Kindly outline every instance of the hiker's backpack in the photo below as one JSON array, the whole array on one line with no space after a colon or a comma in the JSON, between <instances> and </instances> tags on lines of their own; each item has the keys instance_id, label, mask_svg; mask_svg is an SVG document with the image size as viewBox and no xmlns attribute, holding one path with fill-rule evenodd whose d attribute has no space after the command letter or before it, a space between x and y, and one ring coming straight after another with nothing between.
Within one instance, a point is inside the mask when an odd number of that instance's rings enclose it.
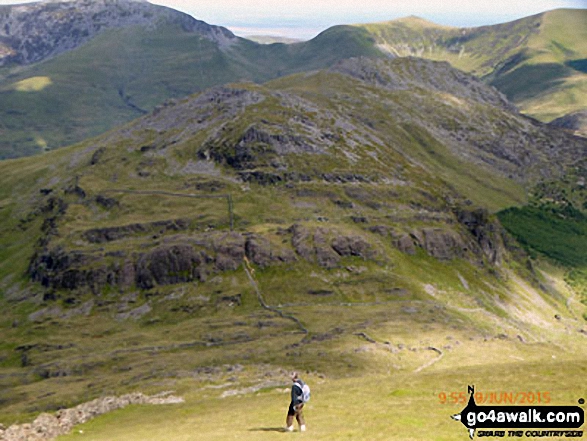
<instances>
[{"instance_id":1,"label":"hiker's backpack","mask_svg":"<svg viewBox=\"0 0 587 441\"><path fill-rule=\"evenodd\" d=\"M304 403L308 402L310 400L310 396L311 392L310 391L310 387L306 384L304 382L303 386L298 383L295 383L296 386L301 389L301 395L299 395L299 399Z\"/></svg>"}]
</instances>

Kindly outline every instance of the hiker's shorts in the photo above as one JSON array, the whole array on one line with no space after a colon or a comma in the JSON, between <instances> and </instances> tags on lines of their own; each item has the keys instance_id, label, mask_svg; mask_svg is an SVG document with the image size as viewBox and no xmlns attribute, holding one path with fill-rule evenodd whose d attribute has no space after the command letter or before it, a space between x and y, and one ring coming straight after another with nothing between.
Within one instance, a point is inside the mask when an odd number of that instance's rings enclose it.
<instances>
[{"instance_id":1,"label":"hiker's shorts","mask_svg":"<svg viewBox=\"0 0 587 441\"><path fill-rule=\"evenodd\" d=\"M294 408L294 405L293 400L290 404L288 411L288 415L292 416L296 414L296 412ZM297 408L299 408L298 412L302 412L301 411L303 407L303 404L302 404Z\"/></svg>"}]
</instances>

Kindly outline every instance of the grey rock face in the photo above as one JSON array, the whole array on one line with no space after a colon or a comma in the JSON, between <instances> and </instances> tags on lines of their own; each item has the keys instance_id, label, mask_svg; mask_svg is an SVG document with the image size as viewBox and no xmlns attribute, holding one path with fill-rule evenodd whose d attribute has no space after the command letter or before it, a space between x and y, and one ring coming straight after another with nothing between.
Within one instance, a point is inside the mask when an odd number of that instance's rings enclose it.
<instances>
[{"instance_id":1,"label":"grey rock face","mask_svg":"<svg viewBox=\"0 0 587 441\"><path fill-rule=\"evenodd\" d=\"M463 226L463 231L436 227L424 228L412 231L411 234L394 234L393 244L403 253L412 255L416 253L417 247L422 248L431 256L441 260L450 260L456 258L463 258L480 263L485 259L493 265L501 265L506 251L506 245L504 241L505 232L497 222L490 219L487 211L480 209L457 209L454 214L459 225ZM384 227L378 226L371 229L375 233L386 236L388 232Z\"/></svg>"},{"instance_id":2,"label":"grey rock face","mask_svg":"<svg viewBox=\"0 0 587 441\"><path fill-rule=\"evenodd\" d=\"M339 255L344 256L357 256L367 258L371 256L371 246L363 238L356 236L337 236L332 243L332 247Z\"/></svg>"},{"instance_id":3,"label":"grey rock face","mask_svg":"<svg viewBox=\"0 0 587 441\"><path fill-rule=\"evenodd\" d=\"M340 260L340 255L335 252L329 243L329 234L328 230L321 228L317 228L314 234L314 250L317 262L321 266L325 268L333 268L337 266Z\"/></svg>"},{"instance_id":4,"label":"grey rock face","mask_svg":"<svg viewBox=\"0 0 587 441\"><path fill-rule=\"evenodd\" d=\"M382 61L358 58L343 60L331 69L336 72L342 73L372 84L391 90L405 90L418 85L441 92L447 92L463 98L472 98L479 102L488 103L515 112L516 108L507 99L503 94L493 87L487 85L472 75L453 68L446 62L433 62L423 59L410 57L410 66L404 71L390 69L388 64Z\"/></svg>"},{"instance_id":5,"label":"grey rock face","mask_svg":"<svg viewBox=\"0 0 587 441\"><path fill-rule=\"evenodd\" d=\"M295 262L298 258L317 263L324 268L336 268L343 257L354 256L369 259L374 255L371 244L361 236L341 234L337 231L326 228L311 229L296 223L283 233L291 236L290 245L278 244L263 235L251 233L223 232L173 236L145 252L111 252L106 254L71 251L47 244L33 256L29 269L30 278L48 288L55 289L90 291L97 295L107 286L123 289L133 288L150 289L160 286L206 280L209 275L239 269L245 257L257 266L264 267ZM99 238L106 238L110 241L121 240L144 231L144 227L116 227L116 236L110 231L103 234L91 229L92 234L85 234L86 239L93 244ZM34 321L48 317L64 317L66 313L57 308L38 311L29 318ZM80 310L79 314L88 314L91 310ZM107 254L109 264L103 263ZM133 314L121 318L133 318Z\"/></svg>"},{"instance_id":6,"label":"grey rock face","mask_svg":"<svg viewBox=\"0 0 587 441\"><path fill-rule=\"evenodd\" d=\"M152 288L157 285L163 285L188 282L201 278L201 274L198 273L198 267L206 261L207 256L202 253L198 253L189 245L173 245L171 246L161 246L148 253L141 256L137 263L136 282L139 287L146 289Z\"/></svg>"},{"instance_id":7,"label":"grey rock face","mask_svg":"<svg viewBox=\"0 0 587 441\"><path fill-rule=\"evenodd\" d=\"M448 260L457 257L464 257L465 244L460 236L456 233L452 231L447 231L437 228L426 228L414 234L416 237L421 247L425 249L431 256L441 260Z\"/></svg>"},{"instance_id":8,"label":"grey rock face","mask_svg":"<svg viewBox=\"0 0 587 441\"><path fill-rule=\"evenodd\" d=\"M140 25L152 28L168 23L179 26L186 32L196 33L222 46L230 45L237 38L225 28L209 25L188 15L171 9L153 5L145 1L121 0L76 0L74 1L53 1L0 7L0 66L10 63L23 64L30 64L78 47L105 30L135 25Z\"/></svg>"}]
</instances>

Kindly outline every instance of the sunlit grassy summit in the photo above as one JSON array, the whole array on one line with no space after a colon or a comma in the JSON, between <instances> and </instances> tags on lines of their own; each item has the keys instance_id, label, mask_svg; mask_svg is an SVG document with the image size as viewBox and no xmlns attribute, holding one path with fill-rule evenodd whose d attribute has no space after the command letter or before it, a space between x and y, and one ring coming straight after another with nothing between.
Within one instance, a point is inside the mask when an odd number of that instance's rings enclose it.
<instances>
[{"instance_id":1,"label":"sunlit grassy summit","mask_svg":"<svg viewBox=\"0 0 587 441\"><path fill-rule=\"evenodd\" d=\"M476 75L498 88L525 113L547 122L565 114L585 109L587 105L587 75L584 62L587 58L587 9L559 9L503 24L470 28L442 27L416 17L410 17L383 23L360 25L375 36L379 48L397 56L417 56L437 60L449 61L453 66Z\"/></svg>"}]
</instances>

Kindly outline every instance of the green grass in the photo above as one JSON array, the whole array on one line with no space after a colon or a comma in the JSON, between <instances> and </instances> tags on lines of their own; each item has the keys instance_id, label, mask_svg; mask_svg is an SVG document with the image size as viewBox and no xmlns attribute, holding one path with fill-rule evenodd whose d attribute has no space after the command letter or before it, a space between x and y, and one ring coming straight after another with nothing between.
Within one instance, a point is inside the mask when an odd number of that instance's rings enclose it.
<instances>
[{"instance_id":1,"label":"green grass","mask_svg":"<svg viewBox=\"0 0 587 441\"><path fill-rule=\"evenodd\" d=\"M582 67L587 53L585 26L587 9L558 9L507 23L468 29L444 27L416 19L395 20L390 22L360 25L374 36L378 44L385 50L401 56L410 55L448 62L460 69L480 76L503 92L521 111L545 122L583 108L587 94L587 78Z\"/></svg>"},{"instance_id":2,"label":"green grass","mask_svg":"<svg viewBox=\"0 0 587 441\"><path fill-rule=\"evenodd\" d=\"M572 75L572 70L560 64L551 63L549 64L539 64L525 65L498 77L490 83L507 95L510 100L517 102L534 98L544 93L550 89L555 89L559 88L565 84L565 78Z\"/></svg>"},{"instance_id":3,"label":"green grass","mask_svg":"<svg viewBox=\"0 0 587 441\"><path fill-rule=\"evenodd\" d=\"M281 388L221 399L219 391L198 390L188 384L183 385L186 397L186 404L155 407L134 406L99 418L76 428L73 434L58 438L59 441L82 439L94 441L118 439L133 440L189 440L195 436L202 440L218 440L246 438L269 440L280 437L309 438L317 440L451 440L467 436L464 427L449 416L462 410L463 404L441 404L438 395L443 392L466 392L467 385L475 384L477 392L528 392L549 391L552 397L552 405L575 405L579 392L574 384L585 374L582 358L565 362L555 361L540 363L530 362L444 367L420 374L396 373L389 375L368 374L348 379L326 378L322 379L312 375L303 377L312 385L312 398L304 410L308 429L308 433L281 434L289 397Z\"/></svg>"},{"instance_id":4,"label":"green grass","mask_svg":"<svg viewBox=\"0 0 587 441\"><path fill-rule=\"evenodd\" d=\"M179 98L210 87L238 80L263 81L293 72L326 67L343 58L362 55L373 56L381 55L373 47L366 32L350 27L332 28L309 42L287 45L282 44L262 45L241 39L229 50L221 50L212 42L168 24L152 31L136 26L106 31L81 47L48 60L18 69L3 68L0 73L1 142L0 159L25 156L75 143L104 132L149 112L157 105L171 98Z\"/></svg>"},{"instance_id":5,"label":"green grass","mask_svg":"<svg viewBox=\"0 0 587 441\"><path fill-rule=\"evenodd\" d=\"M587 221L583 216L571 217L557 210L553 212L544 208L532 207L524 207L522 208L511 208L498 213L500 221L509 232L521 243L531 250L537 251L563 264L571 266L582 266L587 265Z\"/></svg>"}]
</instances>

